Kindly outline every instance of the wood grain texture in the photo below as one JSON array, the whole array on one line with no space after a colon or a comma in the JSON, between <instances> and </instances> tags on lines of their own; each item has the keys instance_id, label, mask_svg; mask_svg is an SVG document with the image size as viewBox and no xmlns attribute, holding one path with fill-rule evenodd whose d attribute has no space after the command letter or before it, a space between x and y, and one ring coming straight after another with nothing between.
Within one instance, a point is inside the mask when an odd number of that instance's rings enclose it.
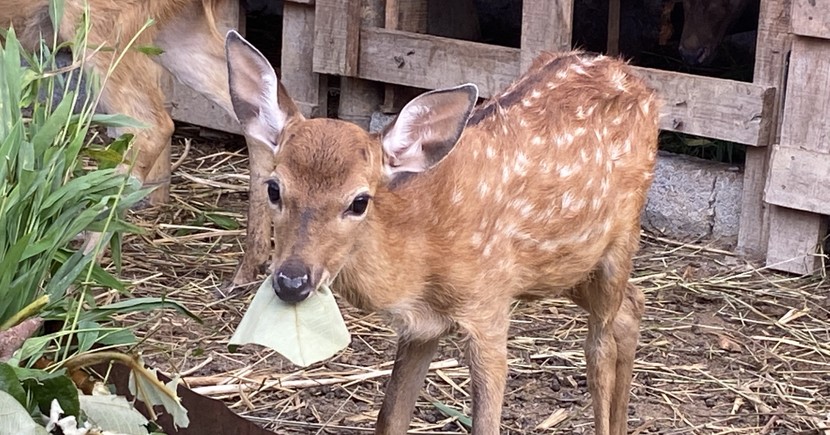
<instances>
[{"instance_id":1,"label":"wood grain texture","mask_svg":"<svg viewBox=\"0 0 830 435\"><path fill-rule=\"evenodd\" d=\"M766 201L772 204L815 213L830 215L830 154L791 147L775 146L771 156L771 161L769 177L766 189Z\"/></svg>"},{"instance_id":2,"label":"wood grain texture","mask_svg":"<svg viewBox=\"0 0 830 435\"><path fill-rule=\"evenodd\" d=\"M428 89L434 89L469 82L478 84L481 97L488 97L508 86L518 76L519 50L509 48L399 31L374 28L364 28L361 32L359 69L361 78Z\"/></svg>"},{"instance_id":3,"label":"wood grain texture","mask_svg":"<svg viewBox=\"0 0 830 435\"><path fill-rule=\"evenodd\" d=\"M799 147L830 154L830 41L812 38L798 37L793 42L791 55L781 136L781 146Z\"/></svg>"},{"instance_id":4,"label":"wood grain texture","mask_svg":"<svg viewBox=\"0 0 830 435\"><path fill-rule=\"evenodd\" d=\"M281 58L281 80L291 96L297 104L304 116L309 117L325 116L327 102L325 84L326 80L325 76L313 72L313 64L315 9L311 6L297 3L285 2L283 13L283 32Z\"/></svg>"},{"instance_id":5,"label":"wood grain texture","mask_svg":"<svg viewBox=\"0 0 830 435\"><path fill-rule=\"evenodd\" d=\"M573 7L573 0L523 0L522 5L521 58L520 72L526 71L536 56L543 50L560 51L571 50Z\"/></svg>"},{"instance_id":6,"label":"wood grain texture","mask_svg":"<svg viewBox=\"0 0 830 435\"><path fill-rule=\"evenodd\" d=\"M356 0L347 1L331 0L315 0L315 21L313 63L315 72L347 76L352 76L356 75L359 30L360 22L361 2Z\"/></svg>"},{"instance_id":7,"label":"wood grain texture","mask_svg":"<svg viewBox=\"0 0 830 435\"><path fill-rule=\"evenodd\" d=\"M774 89L754 84L637 67L636 69L659 93L664 102L661 124L662 129L726 140L756 146L767 145L770 116L773 107Z\"/></svg>"},{"instance_id":8,"label":"wood grain texture","mask_svg":"<svg viewBox=\"0 0 830 435\"><path fill-rule=\"evenodd\" d=\"M802 275L814 273L818 267L822 264L821 259L816 253L822 241L822 237L827 231L826 221L823 216L808 212L781 207L771 207L770 212L770 234L769 241L770 249L767 255L767 266L773 269Z\"/></svg>"},{"instance_id":9,"label":"wood grain texture","mask_svg":"<svg viewBox=\"0 0 830 435\"><path fill-rule=\"evenodd\" d=\"M830 0L793 0L792 9L792 30L794 34L799 35L816 37L826 39L830 39Z\"/></svg>"},{"instance_id":10,"label":"wood grain texture","mask_svg":"<svg viewBox=\"0 0 830 435\"><path fill-rule=\"evenodd\" d=\"M767 135L769 144L779 143L780 129L780 116L783 105L786 71L786 64L792 38L789 32L790 26L790 0L762 0L760 6L760 10L754 73L754 83L776 88L776 95L774 99ZM747 147L741 204L741 220L738 239L737 252L757 258L764 258L768 250L769 228L769 208L764 201L764 189L768 171L769 147L761 148Z\"/></svg>"}]
</instances>

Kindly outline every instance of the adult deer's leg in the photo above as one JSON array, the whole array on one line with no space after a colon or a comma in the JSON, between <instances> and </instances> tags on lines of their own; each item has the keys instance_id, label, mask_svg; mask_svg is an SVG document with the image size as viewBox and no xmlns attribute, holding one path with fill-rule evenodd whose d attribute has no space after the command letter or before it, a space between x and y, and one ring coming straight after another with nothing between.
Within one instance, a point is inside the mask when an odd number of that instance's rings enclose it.
<instances>
[{"instance_id":1,"label":"adult deer's leg","mask_svg":"<svg viewBox=\"0 0 830 435\"><path fill-rule=\"evenodd\" d=\"M136 52L127 52L107 80L101 94L101 103L103 111L110 113L122 113L148 125L147 128L134 129L130 128L116 129L116 134L129 133L134 134L134 141L126 157L133 162L131 174L144 183L153 166L165 147L169 147L174 125L164 106L164 96L160 87L161 67L155 63L146 55ZM103 76L108 66L105 57L96 59L94 69ZM121 170L127 170L124 164Z\"/></svg>"},{"instance_id":2,"label":"adult deer's leg","mask_svg":"<svg viewBox=\"0 0 830 435\"><path fill-rule=\"evenodd\" d=\"M439 342L438 338L426 341L408 340L402 337L398 343L396 357L391 377L386 387L384 400L378 418L375 431L376 435L398 435L406 433L415 407L416 400L422 387L431 360L437 348Z\"/></svg>"},{"instance_id":3,"label":"adult deer's leg","mask_svg":"<svg viewBox=\"0 0 830 435\"><path fill-rule=\"evenodd\" d=\"M473 402L473 424L472 431L473 435L496 435L500 433L500 427L504 392L507 375L507 337L509 322L508 303L501 304L495 303L490 305L494 307L503 305L505 309L492 312L488 315L478 317L474 325L461 325L469 332L468 355L472 382Z\"/></svg>"}]
</instances>

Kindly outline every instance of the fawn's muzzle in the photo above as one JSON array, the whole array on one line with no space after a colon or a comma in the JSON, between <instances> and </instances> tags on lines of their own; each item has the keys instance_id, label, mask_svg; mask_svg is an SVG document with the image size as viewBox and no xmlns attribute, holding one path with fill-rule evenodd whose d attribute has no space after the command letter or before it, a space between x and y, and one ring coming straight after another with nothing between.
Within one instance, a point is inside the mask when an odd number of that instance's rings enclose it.
<instances>
[{"instance_id":1,"label":"fawn's muzzle","mask_svg":"<svg viewBox=\"0 0 830 435\"><path fill-rule=\"evenodd\" d=\"M311 273L308 267L300 261L294 260L289 260L282 264L273 276L272 281L272 285L278 297L285 302L292 303L300 302L306 299L311 293L313 289L311 278Z\"/></svg>"}]
</instances>

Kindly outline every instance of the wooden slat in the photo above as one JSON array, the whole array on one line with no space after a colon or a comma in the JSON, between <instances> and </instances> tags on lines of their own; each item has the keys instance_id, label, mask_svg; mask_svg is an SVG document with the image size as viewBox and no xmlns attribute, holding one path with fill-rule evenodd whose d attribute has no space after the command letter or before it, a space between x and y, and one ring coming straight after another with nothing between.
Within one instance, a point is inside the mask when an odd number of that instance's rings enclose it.
<instances>
[{"instance_id":1,"label":"wooden slat","mask_svg":"<svg viewBox=\"0 0 830 435\"><path fill-rule=\"evenodd\" d=\"M644 68L635 68L659 94L664 102L661 124L662 129L698 135L756 146L767 146L769 115L773 106L774 89L754 84Z\"/></svg>"},{"instance_id":2,"label":"wooden slat","mask_svg":"<svg viewBox=\"0 0 830 435\"><path fill-rule=\"evenodd\" d=\"M477 83L482 97L488 97L502 90L518 76L519 50L515 49L433 36L375 28L365 28L361 30L359 64L360 78L429 89L433 89L468 82Z\"/></svg>"},{"instance_id":3,"label":"wooden slat","mask_svg":"<svg viewBox=\"0 0 830 435\"><path fill-rule=\"evenodd\" d=\"M790 0L763 0L760 5L760 9L754 73L754 83L777 88L773 109L770 114L769 144L778 143L781 107L783 107L787 57L792 38L789 32L790 26ZM749 146L746 151L746 155L741 204L741 220L738 238L737 252L757 258L764 258L768 250L769 228L769 208L764 202L763 197L768 165L768 151L771 147L758 148Z\"/></svg>"},{"instance_id":4,"label":"wooden slat","mask_svg":"<svg viewBox=\"0 0 830 435\"><path fill-rule=\"evenodd\" d=\"M793 0L792 11L792 30L794 34L799 35L830 39L830 1L826 0Z\"/></svg>"},{"instance_id":5,"label":"wooden slat","mask_svg":"<svg viewBox=\"0 0 830 435\"><path fill-rule=\"evenodd\" d=\"M522 5L521 56L521 72L526 71L532 63L533 59L543 50L558 51L566 51L571 49L573 6L573 0L560 0L556 1L544 0L523 0Z\"/></svg>"},{"instance_id":6,"label":"wooden slat","mask_svg":"<svg viewBox=\"0 0 830 435\"><path fill-rule=\"evenodd\" d=\"M297 3L285 2L283 12L283 32L281 58L281 80L291 96L297 104L304 116L309 117L325 116L327 98L325 86L325 76L313 72L313 64L315 9L311 6Z\"/></svg>"},{"instance_id":7,"label":"wooden slat","mask_svg":"<svg viewBox=\"0 0 830 435\"><path fill-rule=\"evenodd\" d=\"M769 203L810 212L830 215L830 154L790 147L775 146L771 156L770 170L765 199Z\"/></svg>"},{"instance_id":8,"label":"wooden slat","mask_svg":"<svg viewBox=\"0 0 830 435\"><path fill-rule=\"evenodd\" d=\"M315 21L313 63L316 72L348 76L356 75L361 8L361 2L354 0L347 1L335 0L315 0Z\"/></svg>"},{"instance_id":9,"label":"wooden slat","mask_svg":"<svg viewBox=\"0 0 830 435\"><path fill-rule=\"evenodd\" d=\"M793 42L790 58L790 66L781 136L781 146L803 147L807 149L826 153L830 152L830 41L812 38L798 37Z\"/></svg>"},{"instance_id":10,"label":"wooden slat","mask_svg":"<svg viewBox=\"0 0 830 435\"><path fill-rule=\"evenodd\" d=\"M421 88L434 89L469 82L479 85L481 97L489 97L501 91L518 76L520 52L515 49L425 35L365 27L361 32L359 74L360 78ZM768 116L774 104L774 90L755 84L642 68L635 68L660 93L665 102L660 128L758 146L767 145L769 126Z\"/></svg>"},{"instance_id":11,"label":"wooden slat","mask_svg":"<svg viewBox=\"0 0 830 435\"><path fill-rule=\"evenodd\" d=\"M811 157L818 164L818 154L830 155L830 148L828 130L830 126L826 119L830 116L830 84L827 79L830 75L830 41L806 37L795 37L792 44L781 135L781 145L770 165L770 180L766 187L766 201L780 203L786 201L792 209L772 205L770 219L770 236L766 262L774 268L800 274L811 273L821 266L821 260L815 255L815 243L826 235L825 218L818 213L802 211L810 209L812 203L805 198L797 198L787 186L795 189L796 193L809 194L812 188L818 194L821 188L811 187L817 183L830 183L830 176L817 166L809 165L800 168L808 172L800 174L789 171L779 174L775 170L784 170ZM779 266L773 266L786 258L795 258L800 260L786 262ZM781 235L772 233L783 228L786 232L786 241ZM802 151L812 153L806 157Z\"/></svg>"},{"instance_id":12,"label":"wooden slat","mask_svg":"<svg viewBox=\"0 0 830 435\"><path fill-rule=\"evenodd\" d=\"M609 11L608 18L606 54L610 56L616 56L619 54L620 30L620 0L609 0Z\"/></svg>"},{"instance_id":13,"label":"wooden slat","mask_svg":"<svg viewBox=\"0 0 830 435\"><path fill-rule=\"evenodd\" d=\"M827 231L826 220L817 214L781 207L772 207L770 211L770 232L769 241L770 249L767 255L767 266L773 269L802 275L813 273L821 263L821 258L816 253L822 241L822 237Z\"/></svg>"}]
</instances>

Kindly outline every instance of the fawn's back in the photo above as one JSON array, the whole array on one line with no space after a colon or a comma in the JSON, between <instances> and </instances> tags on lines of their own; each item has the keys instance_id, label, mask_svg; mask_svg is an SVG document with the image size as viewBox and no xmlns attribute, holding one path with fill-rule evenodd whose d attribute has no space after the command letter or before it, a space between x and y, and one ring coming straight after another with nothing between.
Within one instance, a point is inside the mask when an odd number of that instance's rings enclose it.
<instances>
[{"instance_id":1,"label":"fawn's back","mask_svg":"<svg viewBox=\"0 0 830 435\"><path fill-rule=\"evenodd\" d=\"M431 187L431 218L427 230L436 246L428 263L451 261L477 265L472 275L521 294L550 295L552 290L571 288L592 271L610 244L639 230L639 217L652 176L657 144L657 108L649 90L637 79L627 74L618 61L607 58L592 58L572 53L559 55L543 54L528 73L503 94L475 110L457 147L436 169L432 180L425 177L413 180L409 197ZM464 281L474 280L474 276L465 276Z\"/></svg>"}]
</instances>

